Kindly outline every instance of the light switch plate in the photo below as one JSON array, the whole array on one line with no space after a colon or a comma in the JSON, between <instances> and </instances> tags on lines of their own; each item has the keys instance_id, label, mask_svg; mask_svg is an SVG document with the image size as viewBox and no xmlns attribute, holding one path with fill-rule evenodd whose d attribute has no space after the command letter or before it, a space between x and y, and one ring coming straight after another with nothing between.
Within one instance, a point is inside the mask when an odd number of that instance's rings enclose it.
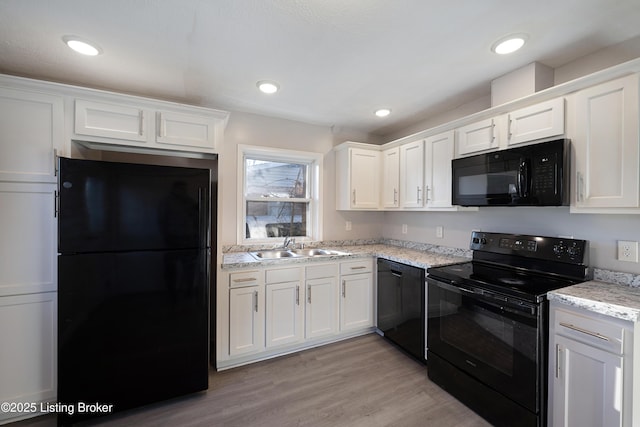
<instances>
[{"instance_id":1,"label":"light switch plate","mask_svg":"<svg viewBox=\"0 0 640 427\"><path fill-rule=\"evenodd\" d=\"M618 260L622 261L633 262L638 262L638 241L618 241Z\"/></svg>"}]
</instances>

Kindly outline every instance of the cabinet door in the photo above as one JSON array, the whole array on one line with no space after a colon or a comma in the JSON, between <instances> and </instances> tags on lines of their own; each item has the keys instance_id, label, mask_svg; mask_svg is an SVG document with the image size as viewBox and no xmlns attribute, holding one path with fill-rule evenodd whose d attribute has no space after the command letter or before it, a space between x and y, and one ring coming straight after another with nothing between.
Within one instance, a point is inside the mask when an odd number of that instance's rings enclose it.
<instances>
[{"instance_id":1,"label":"cabinet door","mask_svg":"<svg viewBox=\"0 0 640 427\"><path fill-rule=\"evenodd\" d=\"M555 377L553 381L553 412L552 416L553 426L607 427L622 426L623 402L623 371L622 356L610 353L584 344L559 335L555 335L555 346L556 358L555 365L551 363L550 369L555 369Z\"/></svg>"},{"instance_id":2,"label":"cabinet door","mask_svg":"<svg viewBox=\"0 0 640 427\"><path fill-rule=\"evenodd\" d=\"M507 144L511 146L525 142L543 138L561 135L564 133L565 126L565 117L564 98L559 98L545 102L511 112L508 116L509 131Z\"/></svg>"},{"instance_id":3,"label":"cabinet door","mask_svg":"<svg viewBox=\"0 0 640 427\"><path fill-rule=\"evenodd\" d=\"M63 101L61 97L40 93L21 91L0 87L0 181L55 182L55 165L54 150L62 148L64 137L64 116Z\"/></svg>"},{"instance_id":4,"label":"cabinet door","mask_svg":"<svg viewBox=\"0 0 640 427\"><path fill-rule=\"evenodd\" d=\"M340 330L344 332L349 330L360 329L373 326L373 283L372 274L368 273L342 276L341 281L340 325Z\"/></svg>"},{"instance_id":5,"label":"cabinet door","mask_svg":"<svg viewBox=\"0 0 640 427\"><path fill-rule=\"evenodd\" d=\"M156 136L156 141L160 144L174 145L182 147L186 147L215 150L215 143L216 121L212 118L208 117L170 112L157 112L158 132Z\"/></svg>"},{"instance_id":6,"label":"cabinet door","mask_svg":"<svg viewBox=\"0 0 640 427\"><path fill-rule=\"evenodd\" d=\"M232 356L259 351L264 348L264 294L263 287L259 286L251 286L247 287L229 289L229 354Z\"/></svg>"},{"instance_id":7,"label":"cabinet door","mask_svg":"<svg viewBox=\"0 0 640 427\"><path fill-rule=\"evenodd\" d=\"M454 130L430 137L425 140L425 188L426 206L429 208L451 207L451 198L452 178L451 161L454 155Z\"/></svg>"},{"instance_id":8,"label":"cabinet door","mask_svg":"<svg viewBox=\"0 0 640 427\"><path fill-rule=\"evenodd\" d=\"M4 297L0 297L0 336L2 340L0 371L0 402L35 403L49 401L55 401L57 389L57 292L48 292L37 294ZM15 414L0 412L0 423Z\"/></svg>"},{"instance_id":9,"label":"cabinet door","mask_svg":"<svg viewBox=\"0 0 640 427\"><path fill-rule=\"evenodd\" d=\"M395 147L382 152L382 164L383 168L382 185L382 206L385 208L397 208L399 205L399 177L400 171L399 148Z\"/></svg>"},{"instance_id":10,"label":"cabinet door","mask_svg":"<svg viewBox=\"0 0 640 427\"><path fill-rule=\"evenodd\" d=\"M424 141L421 140L406 144L400 147L400 205L404 208L419 208L424 206Z\"/></svg>"},{"instance_id":11,"label":"cabinet door","mask_svg":"<svg viewBox=\"0 0 640 427\"><path fill-rule=\"evenodd\" d=\"M338 300L337 277L329 277L319 279L307 280L306 285L306 316L305 327L306 331L305 335L307 339L317 338L332 335L336 333L338 329L338 311L337 313Z\"/></svg>"},{"instance_id":12,"label":"cabinet door","mask_svg":"<svg viewBox=\"0 0 640 427\"><path fill-rule=\"evenodd\" d=\"M304 305L304 290L299 281L266 285L266 346L271 347L298 342L303 339Z\"/></svg>"},{"instance_id":13,"label":"cabinet door","mask_svg":"<svg viewBox=\"0 0 640 427\"><path fill-rule=\"evenodd\" d=\"M631 207L636 208L640 206L639 177L639 121L638 76L634 75L604 83L575 94L575 126L574 133L571 137L575 153L575 187L574 206L578 208L588 207L618 208Z\"/></svg>"},{"instance_id":14,"label":"cabinet door","mask_svg":"<svg viewBox=\"0 0 640 427\"><path fill-rule=\"evenodd\" d=\"M350 163L349 168L351 187L351 207L358 209L377 209L379 204L379 183L380 153L377 151L354 148L350 148Z\"/></svg>"},{"instance_id":15,"label":"cabinet door","mask_svg":"<svg viewBox=\"0 0 640 427\"><path fill-rule=\"evenodd\" d=\"M109 138L114 138L124 140L142 142L146 142L148 138L147 134L148 120L154 121L150 113L141 108L124 105L96 102L80 99L75 100L75 133L79 135L84 135Z\"/></svg>"},{"instance_id":16,"label":"cabinet door","mask_svg":"<svg viewBox=\"0 0 640 427\"><path fill-rule=\"evenodd\" d=\"M464 155L487 150L498 148L499 144L495 128L497 119L491 118L474 123L457 129L457 155Z\"/></svg>"},{"instance_id":17,"label":"cabinet door","mask_svg":"<svg viewBox=\"0 0 640 427\"><path fill-rule=\"evenodd\" d=\"M0 296L53 291L57 290L57 222L55 216L55 184L21 183L0 183L0 263Z\"/></svg>"}]
</instances>

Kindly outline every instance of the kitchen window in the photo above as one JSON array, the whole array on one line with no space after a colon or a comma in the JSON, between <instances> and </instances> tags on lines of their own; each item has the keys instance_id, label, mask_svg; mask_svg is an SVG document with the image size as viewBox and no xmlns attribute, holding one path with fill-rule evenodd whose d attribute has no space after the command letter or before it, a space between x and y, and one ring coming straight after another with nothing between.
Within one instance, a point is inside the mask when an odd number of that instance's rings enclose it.
<instances>
[{"instance_id":1,"label":"kitchen window","mask_svg":"<svg viewBox=\"0 0 640 427\"><path fill-rule=\"evenodd\" d=\"M282 242L285 237L295 238L299 241L314 240L321 240L320 190L322 159L321 154L259 147L239 146L239 164L239 192L242 196L239 207L243 220L238 231L238 241L242 243L255 243Z\"/></svg>"}]
</instances>

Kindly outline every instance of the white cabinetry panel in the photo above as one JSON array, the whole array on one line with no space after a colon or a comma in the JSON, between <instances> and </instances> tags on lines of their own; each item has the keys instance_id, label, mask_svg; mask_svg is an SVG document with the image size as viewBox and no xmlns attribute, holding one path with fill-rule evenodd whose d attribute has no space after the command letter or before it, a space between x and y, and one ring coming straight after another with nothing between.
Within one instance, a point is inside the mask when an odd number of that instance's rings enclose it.
<instances>
[{"instance_id":1,"label":"white cabinetry panel","mask_svg":"<svg viewBox=\"0 0 640 427\"><path fill-rule=\"evenodd\" d=\"M451 196L452 180L451 161L454 155L454 138L455 132L452 130L447 132L429 137L425 141L425 196L427 208L442 208L451 207Z\"/></svg>"},{"instance_id":2,"label":"white cabinetry panel","mask_svg":"<svg viewBox=\"0 0 640 427\"><path fill-rule=\"evenodd\" d=\"M35 403L44 402L55 400L57 389L57 292L47 292L38 294L0 297L0 335L2 342L0 349L0 402ZM0 423L16 414L2 412L0 416Z\"/></svg>"},{"instance_id":3,"label":"white cabinetry panel","mask_svg":"<svg viewBox=\"0 0 640 427\"><path fill-rule=\"evenodd\" d=\"M559 98L514 111L508 114L509 128L508 145L514 145L543 138L562 135L565 130L565 117L564 98Z\"/></svg>"},{"instance_id":4,"label":"white cabinetry panel","mask_svg":"<svg viewBox=\"0 0 640 427\"><path fill-rule=\"evenodd\" d=\"M0 183L0 204L1 210L0 237L0 296L50 291L57 291L57 222L54 216L55 184L19 183Z\"/></svg>"},{"instance_id":5,"label":"white cabinetry panel","mask_svg":"<svg viewBox=\"0 0 640 427\"><path fill-rule=\"evenodd\" d=\"M336 333L338 328L338 318L337 307L338 305L337 276L307 280L306 284L307 288L306 303L306 331L305 335L307 339L316 338L332 335Z\"/></svg>"},{"instance_id":6,"label":"white cabinetry panel","mask_svg":"<svg viewBox=\"0 0 640 427\"><path fill-rule=\"evenodd\" d=\"M75 133L79 135L85 135L120 139L132 141L145 142L147 141L148 126L147 121L150 113L142 108L131 106L91 101L80 99L75 100Z\"/></svg>"},{"instance_id":7,"label":"white cabinetry panel","mask_svg":"<svg viewBox=\"0 0 640 427\"><path fill-rule=\"evenodd\" d=\"M400 204L402 208L419 208L424 206L424 140L420 140L405 144L400 146Z\"/></svg>"},{"instance_id":8,"label":"white cabinetry panel","mask_svg":"<svg viewBox=\"0 0 640 427\"><path fill-rule=\"evenodd\" d=\"M640 208L639 109L638 86L638 75L632 75L605 83L577 92L572 106L575 110L575 127L571 136L575 153L575 194L573 198L572 211L578 212L583 208Z\"/></svg>"},{"instance_id":9,"label":"white cabinetry panel","mask_svg":"<svg viewBox=\"0 0 640 427\"><path fill-rule=\"evenodd\" d=\"M457 155L465 155L492 149L498 149L499 143L495 127L497 119L491 118L458 128L457 131Z\"/></svg>"},{"instance_id":10,"label":"white cabinetry panel","mask_svg":"<svg viewBox=\"0 0 640 427\"><path fill-rule=\"evenodd\" d=\"M23 91L0 87L0 180L39 182L55 182L55 166L54 149L58 149L63 146L64 132L64 120L63 97L34 92Z\"/></svg>"},{"instance_id":11,"label":"white cabinetry panel","mask_svg":"<svg viewBox=\"0 0 640 427\"><path fill-rule=\"evenodd\" d=\"M298 342L303 338L304 306L304 289L302 289L299 281L274 284L268 284L266 287L266 346L270 347Z\"/></svg>"},{"instance_id":12,"label":"white cabinetry panel","mask_svg":"<svg viewBox=\"0 0 640 427\"><path fill-rule=\"evenodd\" d=\"M385 208L397 208L399 205L399 183L400 171L399 148L395 146L394 148L388 149L382 152L382 205Z\"/></svg>"},{"instance_id":13,"label":"white cabinetry panel","mask_svg":"<svg viewBox=\"0 0 640 427\"><path fill-rule=\"evenodd\" d=\"M229 290L229 354L233 356L260 351L264 348L264 291L262 286L248 286L246 287L233 288Z\"/></svg>"}]
</instances>

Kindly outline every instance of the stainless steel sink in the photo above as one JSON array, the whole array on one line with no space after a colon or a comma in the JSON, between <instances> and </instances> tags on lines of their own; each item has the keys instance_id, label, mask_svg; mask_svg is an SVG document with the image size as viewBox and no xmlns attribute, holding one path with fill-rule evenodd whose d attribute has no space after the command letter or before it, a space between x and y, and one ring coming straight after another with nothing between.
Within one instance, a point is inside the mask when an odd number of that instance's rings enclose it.
<instances>
[{"instance_id":1,"label":"stainless steel sink","mask_svg":"<svg viewBox=\"0 0 640 427\"><path fill-rule=\"evenodd\" d=\"M270 259L289 258L298 257L301 255L296 254L291 251L287 250L266 250L264 251L250 252L254 257L262 259Z\"/></svg>"},{"instance_id":2,"label":"stainless steel sink","mask_svg":"<svg viewBox=\"0 0 640 427\"><path fill-rule=\"evenodd\" d=\"M289 258L312 257L336 255L348 255L348 253L338 251L315 248L311 248L309 249L299 249L287 250L283 249L277 250L267 250L252 252L249 253L257 259L274 259Z\"/></svg>"},{"instance_id":3,"label":"stainless steel sink","mask_svg":"<svg viewBox=\"0 0 640 427\"><path fill-rule=\"evenodd\" d=\"M313 256L330 255L332 251L326 251L328 250L313 248L315 249L298 249L292 250L292 252L298 255L303 256L310 257L308 256Z\"/></svg>"}]
</instances>

